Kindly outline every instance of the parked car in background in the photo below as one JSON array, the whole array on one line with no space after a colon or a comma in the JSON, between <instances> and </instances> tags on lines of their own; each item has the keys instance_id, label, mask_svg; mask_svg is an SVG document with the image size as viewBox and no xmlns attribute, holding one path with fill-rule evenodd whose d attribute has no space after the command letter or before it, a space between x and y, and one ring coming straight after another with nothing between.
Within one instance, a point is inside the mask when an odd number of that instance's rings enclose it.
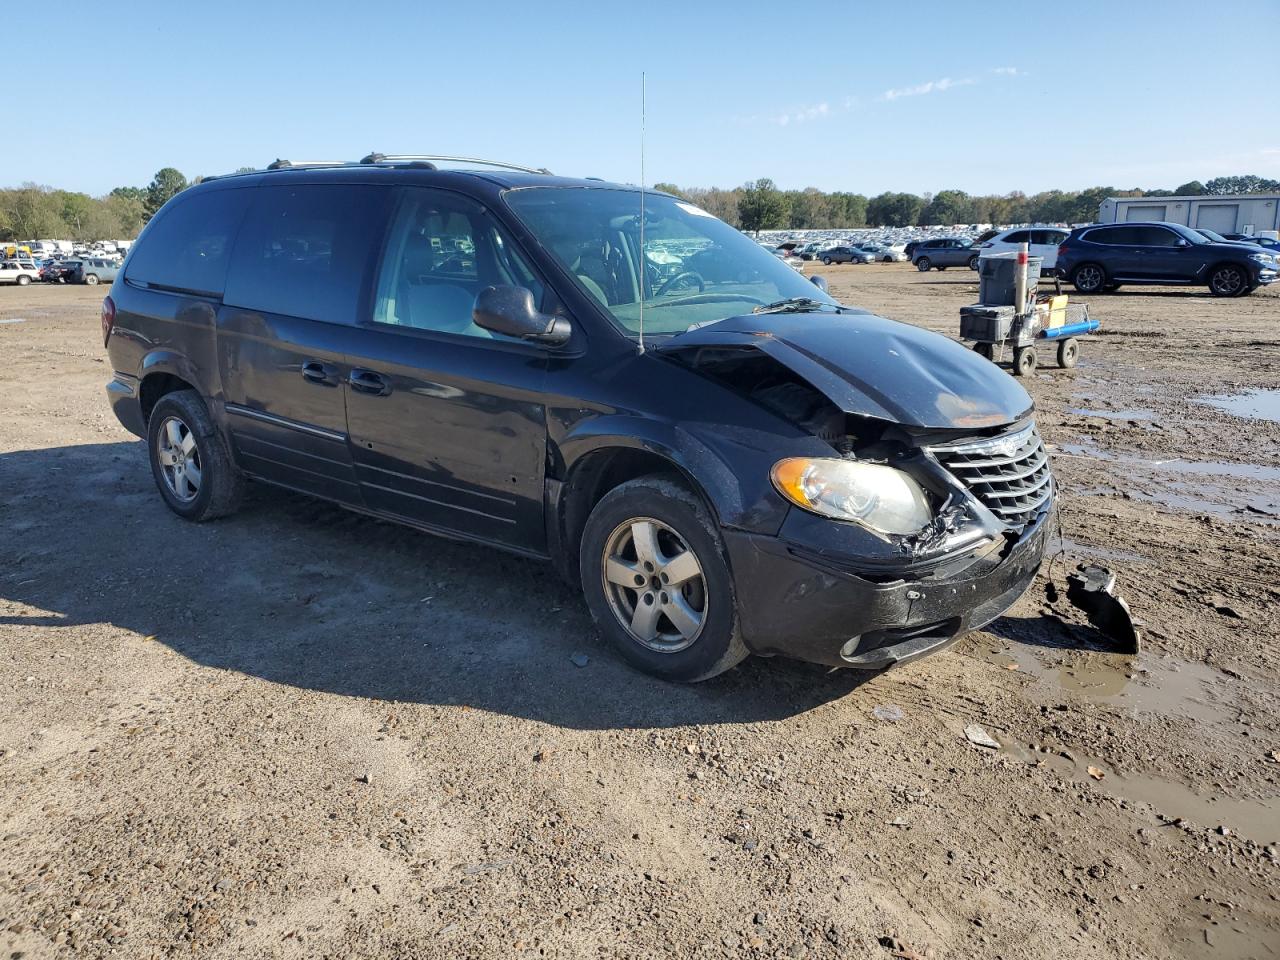
<instances>
[{"instance_id":1,"label":"parked car in background","mask_svg":"<svg viewBox=\"0 0 1280 960\"><path fill-rule=\"evenodd\" d=\"M64 277L68 282L95 285L101 282L113 282L120 268L120 260L93 257L76 262L76 266Z\"/></svg>"},{"instance_id":2,"label":"parked car in background","mask_svg":"<svg viewBox=\"0 0 1280 960\"><path fill-rule=\"evenodd\" d=\"M841 245L822 250L818 257L824 264L829 265L836 263L855 263L860 264L872 262L873 258L871 254L855 247Z\"/></svg>"},{"instance_id":3,"label":"parked car in background","mask_svg":"<svg viewBox=\"0 0 1280 960\"><path fill-rule=\"evenodd\" d=\"M62 274L65 268L62 262L56 259L51 259L42 264L39 270L39 279L43 282L57 282L61 280Z\"/></svg>"},{"instance_id":4,"label":"parked car in background","mask_svg":"<svg viewBox=\"0 0 1280 960\"><path fill-rule=\"evenodd\" d=\"M908 259L904 253L905 244L890 245L874 243L861 244L859 248L870 254L875 262L904 262Z\"/></svg>"},{"instance_id":5,"label":"parked car in background","mask_svg":"<svg viewBox=\"0 0 1280 960\"><path fill-rule=\"evenodd\" d=\"M1058 274L1068 278L1079 292L1089 294L1117 288L1123 283L1174 285L1206 285L1213 295L1223 297L1240 296L1277 280L1277 255L1254 246L1228 241L1214 242L1185 225L1163 222L1135 222L1074 229L1059 249L1057 263Z\"/></svg>"},{"instance_id":6,"label":"parked car in background","mask_svg":"<svg viewBox=\"0 0 1280 960\"><path fill-rule=\"evenodd\" d=\"M812 241L799 248L798 254L802 260L808 261L816 259L820 251L827 245L822 241Z\"/></svg>"},{"instance_id":7,"label":"parked car in background","mask_svg":"<svg viewBox=\"0 0 1280 960\"><path fill-rule=\"evenodd\" d=\"M905 255L908 260L912 260L915 250L924 240L912 240L905 243L904 248Z\"/></svg>"},{"instance_id":8,"label":"parked car in background","mask_svg":"<svg viewBox=\"0 0 1280 960\"><path fill-rule=\"evenodd\" d=\"M958 238L942 238L923 241L917 246L912 254L912 262L921 273L935 268L941 270L954 266L968 266L972 269L977 270L979 258L979 252L975 250L971 241Z\"/></svg>"},{"instance_id":9,"label":"parked car in background","mask_svg":"<svg viewBox=\"0 0 1280 960\"><path fill-rule=\"evenodd\" d=\"M1058 247L1066 240L1071 232L1065 228L1041 227L1017 228L999 232L985 240L975 243L974 248L980 251L980 257L1018 252L1022 244L1028 244L1028 255L1042 257L1042 273L1051 274L1056 265Z\"/></svg>"},{"instance_id":10,"label":"parked car in background","mask_svg":"<svg viewBox=\"0 0 1280 960\"><path fill-rule=\"evenodd\" d=\"M1239 233L1230 233L1222 235L1225 240L1251 243L1273 252L1280 251L1280 239L1263 234L1259 235L1251 235Z\"/></svg>"},{"instance_id":11,"label":"parked car in background","mask_svg":"<svg viewBox=\"0 0 1280 960\"><path fill-rule=\"evenodd\" d=\"M0 283L13 284L24 286L39 279L39 271L32 261L6 260L0 261Z\"/></svg>"},{"instance_id":12,"label":"parked car in background","mask_svg":"<svg viewBox=\"0 0 1280 960\"><path fill-rule=\"evenodd\" d=\"M804 264L802 259L788 250L780 249L775 249L772 253L776 257L794 270L802 273Z\"/></svg>"}]
</instances>

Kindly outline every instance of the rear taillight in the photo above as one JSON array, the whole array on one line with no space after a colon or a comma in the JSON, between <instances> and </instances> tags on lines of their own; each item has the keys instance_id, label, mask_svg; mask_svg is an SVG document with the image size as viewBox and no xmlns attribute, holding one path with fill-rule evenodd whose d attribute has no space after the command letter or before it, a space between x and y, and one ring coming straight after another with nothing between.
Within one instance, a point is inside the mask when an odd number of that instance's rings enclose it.
<instances>
[{"instance_id":1,"label":"rear taillight","mask_svg":"<svg viewBox=\"0 0 1280 960\"><path fill-rule=\"evenodd\" d=\"M1065 253L1068 246L1064 243L1058 247L1057 256L1062 257Z\"/></svg>"},{"instance_id":2,"label":"rear taillight","mask_svg":"<svg viewBox=\"0 0 1280 960\"><path fill-rule=\"evenodd\" d=\"M104 343L104 347L107 345L112 331L115 319L116 309L113 299L109 296L104 298L101 309L101 320Z\"/></svg>"}]
</instances>

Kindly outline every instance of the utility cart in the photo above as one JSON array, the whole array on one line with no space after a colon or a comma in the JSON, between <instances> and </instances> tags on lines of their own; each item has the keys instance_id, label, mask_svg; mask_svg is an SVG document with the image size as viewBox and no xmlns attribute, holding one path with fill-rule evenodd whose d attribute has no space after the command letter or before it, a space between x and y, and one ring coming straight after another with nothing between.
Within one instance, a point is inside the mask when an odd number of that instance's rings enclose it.
<instances>
[{"instance_id":1,"label":"utility cart","mask_svg":"<svg viewBox=\"0 0 1280 960\"><path fill-rule=\"evenodd\" d=\"M1014 376L1026 376L1035 371L1039 359L1036 348L1038 341L1049 341L1045 345L1056 344L1058 367L1075 367L1079 356L1079 338L1099 328L1100 322L1090 318L1087 304L1070 302L1058 282L1054 295L1039 295L1036 289L1039 280L1041 257L1028 257L1025 250L1019 253L984 257L980 265L980 303L961 308L961 339L974 341L973 349L991 361L998 363L1011 362Z\"/></svg>"}]
</instances>

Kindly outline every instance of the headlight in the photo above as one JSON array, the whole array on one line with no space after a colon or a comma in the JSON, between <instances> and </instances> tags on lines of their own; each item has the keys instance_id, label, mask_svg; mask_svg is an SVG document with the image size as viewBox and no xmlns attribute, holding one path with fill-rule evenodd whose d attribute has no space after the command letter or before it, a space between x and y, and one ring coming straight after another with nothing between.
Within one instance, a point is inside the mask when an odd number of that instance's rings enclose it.
<instances>
[{"instance_id":1,"label":"headlight","mask_svg":"<svg viewBox=\"0 0 1280 960\"><path fill-rule=\"evenodd\" d=\"M776 463L772 470L772 478L776 487L789 501L806 510L830 518L857 522L885 534L915 534L933 518L922 488L911 477L899 470L886 466L832 458L789 458Z\"/></svg>"},{"instance_id":2,"label":"headlight","mask_svg":"<svg viewBox=\"0 0 1280 960\"><path fill-rule=\"evenodd\" d=\"M1250 259L1261 264L1274 266L1277 262L1277 258L1272 255L1263 253L1249 255Z\"/></svg>"}]
</instances>

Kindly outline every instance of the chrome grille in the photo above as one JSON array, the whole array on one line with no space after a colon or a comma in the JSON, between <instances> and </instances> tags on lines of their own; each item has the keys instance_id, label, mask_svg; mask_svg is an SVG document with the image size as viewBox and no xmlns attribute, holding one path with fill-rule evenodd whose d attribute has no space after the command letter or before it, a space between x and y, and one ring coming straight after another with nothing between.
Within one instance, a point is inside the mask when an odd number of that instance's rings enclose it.
<instances>
[{"instance_id":1,"label":"chrome grille","mask_svg":"<svg viewBox=\"0 0 1280 960\"><path fill-rule=\"evenodd\" d=\"M1037 430L1032 425L1014 434L935 447L930 450L941 464L959 480L991 511L1011 526L1023 527L1036 517L1052 495L1052 481L1048 456Z\"/></svg>"}]
</instances>

